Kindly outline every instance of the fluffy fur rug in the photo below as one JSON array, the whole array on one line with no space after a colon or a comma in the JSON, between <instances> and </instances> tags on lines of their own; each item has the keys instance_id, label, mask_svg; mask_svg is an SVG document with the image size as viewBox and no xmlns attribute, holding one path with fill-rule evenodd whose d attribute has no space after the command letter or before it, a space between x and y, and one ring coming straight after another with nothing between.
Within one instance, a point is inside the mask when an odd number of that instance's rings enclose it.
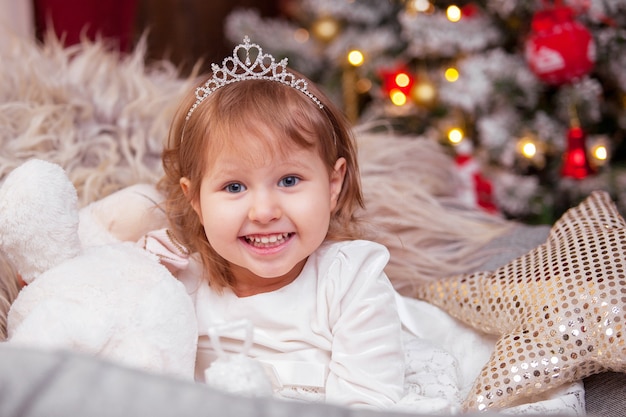
<instances>
[{"instance_id":1,"label":"fluffy fur rug","mask_svg":"<svg viewBox=\"0 0 626 417\"><path fill-rule=\"evenodd\" d=\"M160 152L174 110L181 94L192 86L192 77L182 79L170 62L144 63L145 43L140 43L131 55L121 55L112 51L102 42L88 42L64 49L56 39L50 38L42 45L4 33L0 27L0 61L0 181L19 164L35 156L64 166L77 189L82 206L124 187L141 182L154 183L161 175ZM420 138L397 137L392 132L374 134L362 127L356 129L367 209L363 215L372 227L372 238L388 246L392 254L387 273L398 289L405 294L411 294L411 282L463 272L480 264L483 246L509 228L510 223L476 209L464 207L456 196L457 184L453 162L437 144ZM10 265L1 260L0 310L6 311L16 293L15 274ZM0 314L0 331L4 333L4 318L6 314Z\"/></svg>"}]
</instances>

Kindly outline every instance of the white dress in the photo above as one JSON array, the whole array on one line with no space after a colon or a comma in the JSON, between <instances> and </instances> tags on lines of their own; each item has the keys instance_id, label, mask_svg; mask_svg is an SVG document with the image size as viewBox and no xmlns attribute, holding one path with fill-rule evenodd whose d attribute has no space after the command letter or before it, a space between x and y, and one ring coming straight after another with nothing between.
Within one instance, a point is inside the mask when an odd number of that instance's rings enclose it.
<instances>
[{"instance_id":1,"label":"white dress","mask_svg":"<svg viewBox=\"0 0 626 417\"><path fill-rule=\"evenodd\" d=\"M208 334L208 329L216 325L248 319L253 323L253 342L247 354L273 370L277 395L287 398L386 408L398 402L404 393L405 361L401 324L395 302L396 294L383 270L388 261L388 252L382 245L366 241L348 241L324 245L309 257L300 275L290 284L276 291L240 298L227 288L221 295L214 291L203 281L196 268L190 266L178 277L185 283L195 303L199 326L199 342L195 377L202 381L204 371L217 356ZM245 332L234 330L220 331L220 347L226 352L241 352L245 339Z\"/></svg>"}]
</instances>

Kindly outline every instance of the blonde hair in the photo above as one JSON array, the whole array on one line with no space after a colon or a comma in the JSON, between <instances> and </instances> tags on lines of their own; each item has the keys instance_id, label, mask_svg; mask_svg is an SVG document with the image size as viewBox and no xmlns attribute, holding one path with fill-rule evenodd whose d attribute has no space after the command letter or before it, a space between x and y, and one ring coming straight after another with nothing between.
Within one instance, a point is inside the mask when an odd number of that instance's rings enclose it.
<instances>
[{"instance_id":1,"label":"blonde hair","mask_svg":"<svg viewBox=\"0 0 626 417\"><path fill-rule=\"evenodd\" d=\"M158 185L166 197L166 210L170 226L178 239L192 251L200 254L210 284L219 289L233 285L228 262L215 252L209 243L202 225L190 202L199 200L201 181L213 158L218 158L221 150L240 145L237 141L248 136L268 139L251 145L254 149L243 152L242 157L255 158L257 145L274 153L286 153L294 146L317 149L330 174L338 158L345 157L347 169L335 211L332 215L326 240L349 240L364 237L356 213L363 205L356 146L349 123L338 109L313 83L309 82L309 90L324 104L322 109L306 95L292 87L268 80L246 80L227 85L219 89L201 103L187 121L187 112L196 99L193 89L183 98L170 129L168 142L162 156L165 175ZM188 178L191 184L186 197L182 190L179 181L184 177ZM299 78L305 77L291 70Z\"/></svg>"}]
</instances>

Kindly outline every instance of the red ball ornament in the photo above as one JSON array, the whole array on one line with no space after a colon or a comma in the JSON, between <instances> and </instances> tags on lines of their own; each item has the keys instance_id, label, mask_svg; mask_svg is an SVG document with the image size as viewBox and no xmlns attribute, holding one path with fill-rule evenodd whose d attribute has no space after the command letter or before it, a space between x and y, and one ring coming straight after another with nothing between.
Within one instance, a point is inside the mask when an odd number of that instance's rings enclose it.
<instances>
[{"instance_id":1,"label":"red ball ornament","mask_svg":"<svg viewBox=\"0 0 626 417\"><path fill-rule=\"evenodd\" d=\"M549 84L559 85L574 81L587 74L592 70L595 60L595 44L589 30L582 24L574 19L574 12L570 7L558 6L536 12L532 19L530 35L526 42L525 49L526 59L532 71L543 81Z\"/></svg>"},{"instance_id":2,"label":"red ball ornament","mask_svg":"<svg viewBox=\"0 0 626 417\"><path fill-rule=\"evenodd\" d=\"M466 18L470 18L478 16L480 12L480 10L478 6L472 3L470 3L461 7L461 11L462 17Z\"/></svg>"},{"instance_id":3,"label":"red ball ornament","mask_svg":"<svg viewBox=\"0 0 626 417\"><path fill-rule=\"evenodd\" d=\"M407 67L403 65L392 68L384 68L379 70L379 76L382 81L382 89L385 94L389 94L392 90L398 90L408 96L410 93L412 88L415 83L415 76L409 71Z\"/></svg>"}]
</instances>

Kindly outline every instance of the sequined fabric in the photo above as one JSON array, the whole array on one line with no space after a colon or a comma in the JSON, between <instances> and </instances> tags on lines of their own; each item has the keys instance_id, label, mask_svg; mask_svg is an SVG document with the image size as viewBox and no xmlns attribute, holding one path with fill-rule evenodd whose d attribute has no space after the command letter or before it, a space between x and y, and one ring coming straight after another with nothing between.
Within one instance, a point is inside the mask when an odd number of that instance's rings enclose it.
<instances>
[{"instance_id":1,"label":"sequined fabric","mask_svg":"<svg viewBox=\"0 0 626 417\"><path fill-rule=\"evenodd\" d=\"M489 361L483 368L464 402L465 410L480 411L503 408L518 403L524 398L603 371L626 372L626 222L619 214L607 193L596 191L578 206L569 210L554 224L545 243L494 271L461 275L422 285L418 290L417 297L433 303L453 316L479 330L501 336Z\"/></svg>"}]
</instances>

